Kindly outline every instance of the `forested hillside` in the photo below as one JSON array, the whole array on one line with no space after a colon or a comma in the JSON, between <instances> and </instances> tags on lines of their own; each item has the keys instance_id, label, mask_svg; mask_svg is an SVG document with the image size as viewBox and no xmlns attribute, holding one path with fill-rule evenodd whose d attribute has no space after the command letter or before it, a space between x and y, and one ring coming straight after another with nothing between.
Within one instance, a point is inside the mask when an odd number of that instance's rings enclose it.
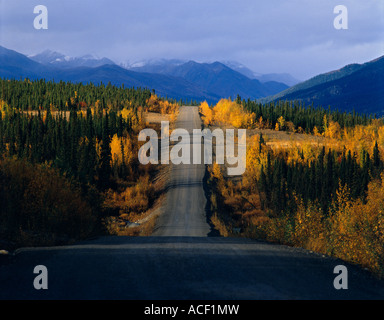
<instances>
[{"instance_id":1,"label":"forested hillside","mask_svg":"<svg viewBox=\"0 0 384 320\"><path fill-rule=\"evenodd\" d=\"M360 264L383 276L384 271L384 185L383 181L384 161L384 120L364 115L326 110L321 108L307 108L297 103L284 102L262 105L251 101L239 100L222 100L211 109L206 103L201 104L200 110L206 126L227 126L248 129L246 171L242 177L226 177L223 168L215 163L210 167L211 207L213 214L212 220L222 235L239 235L298 246L338 257L351 262Z\"/></svg>"},{"instance_id":2,"label":"forested hillside","mask_svg":"<svg viewBox=\"0 0 384 320\"><path fill-rule=\"evenodd\" d=\"M107 85L94 86L61 82L31 81L27 79L23 81L1 80L0 96L0 239L15 246L24 245L64 243L105 231L115 232L108 223L108 217L124 215L127 223L134 217L139 216L151 207L155 200L157 191L152 183L156 168L149 165L144 167L139 164L137 157L139 147L137 135L140 130L148 125L145 120L146 110L167 115L175 114L179 106L175 103L160 99L148 90L132 89Z\"/></svg>"},{"instance_id":3,"label":"forested hillside","mask_svg":"<svg viewBox=\"0 0 384 320\"><path fill-rule=\"evenodd\" d=\"M383 87L384 85L384 56L378 58L363 64L356 64L348 65L340 69L318 75L308 80L298 84L275 95L262 100L266 102L282 100L296 100L301 101L306 104L312 104L315 106L322 106L349 112L349 111L354 110L361 113L372 113L383 117L384 111L383 107L384 103Z\"/></svg>"}]
</instances>

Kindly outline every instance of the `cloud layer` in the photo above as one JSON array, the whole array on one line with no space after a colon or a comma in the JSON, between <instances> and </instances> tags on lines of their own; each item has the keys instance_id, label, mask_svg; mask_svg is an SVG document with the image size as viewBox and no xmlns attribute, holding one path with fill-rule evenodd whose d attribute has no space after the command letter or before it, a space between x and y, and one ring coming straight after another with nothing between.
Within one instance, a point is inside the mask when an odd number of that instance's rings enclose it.
<instances>
[{"instance_id":1,"label":"cloud layer","mask_svg":"<svg viewBox=\"0 0 384 320\"><path fill-rule=\"evenodd\" d=\"M0 44L26 54L35 54L47 49L55 50L71 56L76 56L90 53L101 57L105 56L117 62L134 61L155 58L175 58L202 61L229 60L239 61L257 72L263 73L276 72L288 72L303 80L319 73L341 67L346 64L356 62L361 63L382 55L384 51L384 1L372 0L359 1L342 0L348 11L348 30L336 30L333 26L333 21L336 16L333 12L333 8L340 3L332 0L314 1L296 0L291 1L281 0L266 1L244 0L188 0L184 1L168 0L141 0L137 1L115 0L101 0L63 1L45 0L38 3L28 0L9 1L0 0L1 17L0 26ZM33 7L43 3L48 9L48 30L35 30L33 26Z\"/></svg>"}]
</instances>

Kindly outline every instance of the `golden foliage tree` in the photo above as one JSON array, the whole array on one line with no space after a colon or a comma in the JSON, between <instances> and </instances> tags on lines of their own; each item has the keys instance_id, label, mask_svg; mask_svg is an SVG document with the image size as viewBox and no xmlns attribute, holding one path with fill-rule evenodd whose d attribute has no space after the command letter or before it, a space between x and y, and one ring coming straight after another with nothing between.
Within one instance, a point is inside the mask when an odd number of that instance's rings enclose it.
<instances>
[{"instance_id":1,"label":"golden foliage tree","mask_svg":"<svg viewBox=\"0 0 384 320\"><path fill-rule=\"evenodd\" d=\"M208 126L212 124L214 120L214 114L212 108L211 109L206 101L205 101L201 103L199 107L199 111L202 115L202 118L204 125Z\"/></svg>"},{"instance_id":2,"label":"golden foliage tree","mask_svg":"<svg viewBox=\"0 0 384 320\"><path fill-rule=\"evenodd\" d=\"M111 155L112 166L117 164L117 166L122 165L129 166L131 162L133 159L133 146L130 137L118 137L116 133L112 138L110 143Z\"/></svg>"}]
</instances>

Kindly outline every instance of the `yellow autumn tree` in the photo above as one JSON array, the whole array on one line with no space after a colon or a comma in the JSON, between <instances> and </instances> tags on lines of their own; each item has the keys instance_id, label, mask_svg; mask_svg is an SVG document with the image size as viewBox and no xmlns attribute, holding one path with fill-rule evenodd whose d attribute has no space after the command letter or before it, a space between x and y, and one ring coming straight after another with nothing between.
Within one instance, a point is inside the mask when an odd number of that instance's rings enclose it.
<instances>
[{"instance_id":1,"label":"yellow autumn tree","mask_svg":"<svg viewBox=\"0 0 384 320\"><path fill-rule=\"evenodd\" d=\"M214 120L219 123L232 125L237 128L247 128L251 127L255 123L256 117L255 113L250 113L245 111L242 106L235 101L233 101L229 98L230 99L222 99L217 103L213 109L214 116Z\"/></svg>"},{"instance_id":2,"label":"yellow autumn tree","mask_svg":"<svg viewBox=\"0 0 384 320\"><path fill-rule=\"evenodd\" d=\"M202 115L202 119L204 123L204 125L208 126L212 124L214 120L214 114L212 108L211 109L206 101L205 101L201 103L199 107L199 111Z\"/></svg>"},{"instance_id":3,"label":"yellow autumn tree","mask_svg":"<svg viewBox=\"0 0 384 320\"><path fill-rule=\"evenodd\" d=\"M333 139L340 139L341 137L341 128L338 122L334 121L330 121L325 127L324 136Z\"/></svg>"},{"instance_id":4,"label":"yellow autumn tree","mask_svg":"<svg viewBox=\"0 0 384 320\"><path fill-rule=\"evenodd\" d=\"M120 112L121 115L124 120L129 121L130 121L131 124L133 129L136 130L140 129L144 124L143 121L144 118L142 113L143 113L142 109L140 107L136 112L134 109L130 108L123 108Z\"/></svg>"},{"instance_id":5,"label":"yellow autumn tree","mask_svg":"<svg viewBox=\"0 0 384 320\"><path fill-rule=\"evenodd\" d=\"M379 275L384 276L384 182L384 174L382 174L380 179L370 182L366 202L364 204L360 199L352 201L349 196L349 190L344 186L341 185L337 193L337 197L333 204L333 209L329 218L329 224L330 228L328 236L329 241L328 246L337 257L350 262L359 264L370 269Z\"/></svg>"},{"instance_id":6,"label":"yellow autumn tree","mask_svg":"<svg viewBox=\"0 0 384 320\"><path fill-rule=\"evenodd\" d=\"M216 121L220 123L228 124L230 123L229 118L231 112L232 102L230 99L221 99L215 106L213 109L214 110L215 120Z\"/></svg>"},{"instance_id":7,"label":"yellow autumn tree","mask_svg":"<svg viewBox=\"0 0 384 320\"><path fill-rule=\"evenodd\" d=\"M267 164L267 155L269 148L265 145L260 144L260 136L254 134L249 140L247 144L246 161L246 167L247 169L243 176L243 180L248 179L252 181L254 178L259 179L260 177L262 167L266 168Z\"/></svg>"},{"instance_id":8,"label":"yellow autumn tree","mask_svg":"<svg viewBox=\"0 0 384 320\"><path fill-rule=\"evenodd\" d=\"M237 107L233 107L230 113L229 118L230 124L231 124L236 128L242 128L243 126L245 115L245 114L240 108L236 106Z\"/></svg>"},{"instance_id":9,"label":"yellow autumn tree","mask_svg":"<svg viewBox=\"0 0 384 320\"><path fill-rule=\"evenodd\" d=\"M1 112L3 116L10 113L12 109L4 100L0 100L0 112Z\"/></svg>"},{"instance_id":10,"label":"yellow autumn tree","mask_svg":"<svg viewBox=\"0 0 384 320\"><path fill-rule=\"evenodd\" d=\"M244 124L243 122L244 128L249 129L254 128L256 123L256 115L253 111L252 113L246 113L244 117Z\"/></svg>"},{"instance_id":11,"label":"yellow autumn tree","mask_svg":"<svg viewBox=\"0 0 384 320\"><path fill-rule=\"evenodd\" d=\"M132 149L132 142L130 138L128 137L118 137L116 133L112 138L110 144L112 165L121 165L123 164L127 166L130 164L133 158Z\"/></svg>"},{"instance_id":12,"label":"yellow autumn tree","mask_svg":"<svg viewBox=\"0 0 384 320\"><path fill-rule=\"evenodd\" d=\"M321 136L321 135L317 127L315 126L314 125L313 131L313 135L316 136Z\"/></svg>"},{"instance_id":13,"label":"yellow autumn tree","mask_svg":"<svg viewBox=\"0 0 384 320\"><path fill-rule=\"evenodd\" d=\"M285 120L283 116L280 116L277 121L279 125L279 129L283 130L285 127Z\"/></svg>"},{"instance_id":14,"label":"yellow autumn tree","mask_svg":"<svg viewBox=\"0 0 384 320\"><path fill-rule=\"evenodd\" d=\"M147 105L146 110L146 111L150 112L154 112L164 114L171 114L169 115L177 114L179 107L180 106L176 103L167 101L169 100L160 99L156 94L151 94L151 97L147 100L146 105Z\"/></svg>"}]
</instances>

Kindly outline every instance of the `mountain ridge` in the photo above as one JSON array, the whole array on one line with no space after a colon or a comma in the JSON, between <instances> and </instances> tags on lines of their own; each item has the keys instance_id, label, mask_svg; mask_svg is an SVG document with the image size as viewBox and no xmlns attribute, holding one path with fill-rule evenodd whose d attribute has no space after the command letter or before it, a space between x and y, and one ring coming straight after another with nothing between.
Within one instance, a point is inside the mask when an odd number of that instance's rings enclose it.
<instances>
[{"instance_id":1,"label":"mountain ridge","mask_svg":"<svg viewBox=\"0 0 384 320\"><path fill-rule=\"evenodd\" d=\"M44 65L53 65L62 68L69 68L81 66L97 67L106 64L116 64L126 69L139 72L160 73L164 73L168 70L167 74L169 74L170 69L175 66L179 66L189 62L188 60L176 59L150 59L136 62L132 64L126 63L116 63L107 57L98 58L88 54L83 56L75 57L68 56L59 52L47 49L37 54L26 56L29 58ZM270 81L282 83L289 87L301 82L288 73L273 73L263 74L255 72L244 65L235 61L215 61L223 64L233 70L244 75L251 80L256 79L263 83L272 82Z\"/></svg>"},{"instance_id":2,"label":"mountain ridge","mask_svg":"<svg viewBox=\"0 0 384 320\"><path fill-rule=\"evenodd\" d=\"M328 107L342 111L366 113L384 115L384 55L375 59L361 64L355 63L324 73L290 87L278 82L271 81L263 83L257 79L251 79L221 62L205 63L199 63L194 61L170 60L163 59L148 66L137 64L135 68L127 69L114 63L92 66L82 65L70 68L56 66L54 61L73 61L68 57L54 51L45 51L46 59L45 64L39 63L20 53L0 46L0 78L22 78L58 80L87 83L92 82L97 85L110 82L115 85L153 89L161 96L177 99L203 101L213 104L222 98L230 98L235 99L238 95L243 99L249 99L264 103L282 100L297 100L309 105ZM93 57L84 57L91 60L104 61Z\"/></svg>"},{"instance_id":3,"label":"mountain ridge","mask_svg":"<svg viewBox=\"0 0 384 320\"><path fill-rule=\"evenodd\" d=\"M56 79L75 82L93 82L97 84L101 82L122 85L153 89L161 95L179 99L197 100L201 101L206 100L210 103L214 103L223 97L230 97L234 99L239 94L244 98L255 99L272 94L287 88L284 84L272 82L263 84L256 80L252 80L218 62L210 63L199 63L192 61L183 64L177 63L167 72L157 73L139 72L135 70L128 70L112 62L96 66L82 63L69 67L63 67L62 63L75 61L57 52L45 50L42 54L33 56L35 60L15 51L1 47L0 56L0 76L10 78L29 77L35 79L44 78L49 80ZM60 62L60 66L55 65ZM103 61L99 58L98 62Z\"/></svg>"},{"instance_id":4,"label":"mountain ridge","mask_svg":"<svg viewBox=\"0 0 384 320\"><path fill-rule=\"evenodd\" d=\"M216 61L214 62L201 62L201 64L210 64L218 62L239 73L243 75L252 80L257 79L262 83L271 82L271 81L276 82L283 83L289 87L296 84L300 82L300 80L296 79L291 75L287 73L273 73L263 74L255 72L250 69L242 64L234 61ZM192 61L198 63L200 63L192 60L168 59L152 59L154 60L141 61L131 64L119 64L127 69L140 72L161 73L170 73L174 68Z\"/></svg>"},{"instance_id":5,"label":"mountain ridge","mask_svg":"<svg viewBox=\"0 0 384 320\"><path fill-rule=\"evenodd\" d=\"M61 53L47 49L40 53L35 55L27 56L32 60L36 62L40 63L44 65L52 65L56 67L63 68L72 68L84 66L87 67L96 67L101 66L107 64L116 64L113 61L105 57L101 58L97 58L91 55L86 55L78 57L73 57L67 56Z\"/></svg>"},{"instance_id":6,"label":"mountain ridge","mask_svg":"<svg viewBox=\"0 0 384 320\"><path fill-rule=\"evenodd\" d=\"M246 76L251 79L256 79L263 83L273 81L283 83L290 87L299 83L303 81L297 79L288 73L271 73L263 74L255 72L244 65L235 61L222 61L222 63L226 65L232 69Z\"/></svg>"},{"instance_id":7,"label":"mountain ridge","mask_svg":"<svg viewBox=\"0 0 384 320\"><path fill-rule=\"evenodd\" d=\"M349 64L341 68L321 74L287 89L275 95L260 99L261 104L281 100L298 100L308 104L326 107L330 106L341 111L354 111L362 113L368 113L380 115L384 115L384 95L383 91L384 85L384 55L373 60L360 64Z\"/></svg>"},{"instance_id":8,"label":"mountain ridge","mask_svg":"<svg viewBox=\"0 0 384 320\"><path fill-rule=\"evenodd\" d=\"M230 68L224 64L218 61L211 63L199 63L191 60L184 63L180 63L156 64L152 66L145 65L140 67L132 68L129 70L138 71L146 71L178 77L199 85L201 87L205 88L209 91L217 94L222 97L230 97L235 98L237 94L243 97L253 99L269 95L270 92L277 92L286 89L288 86L282 83L271 81L263 83L256 79L250 79L244 75Z\"/></svg>"}]
</instances>

